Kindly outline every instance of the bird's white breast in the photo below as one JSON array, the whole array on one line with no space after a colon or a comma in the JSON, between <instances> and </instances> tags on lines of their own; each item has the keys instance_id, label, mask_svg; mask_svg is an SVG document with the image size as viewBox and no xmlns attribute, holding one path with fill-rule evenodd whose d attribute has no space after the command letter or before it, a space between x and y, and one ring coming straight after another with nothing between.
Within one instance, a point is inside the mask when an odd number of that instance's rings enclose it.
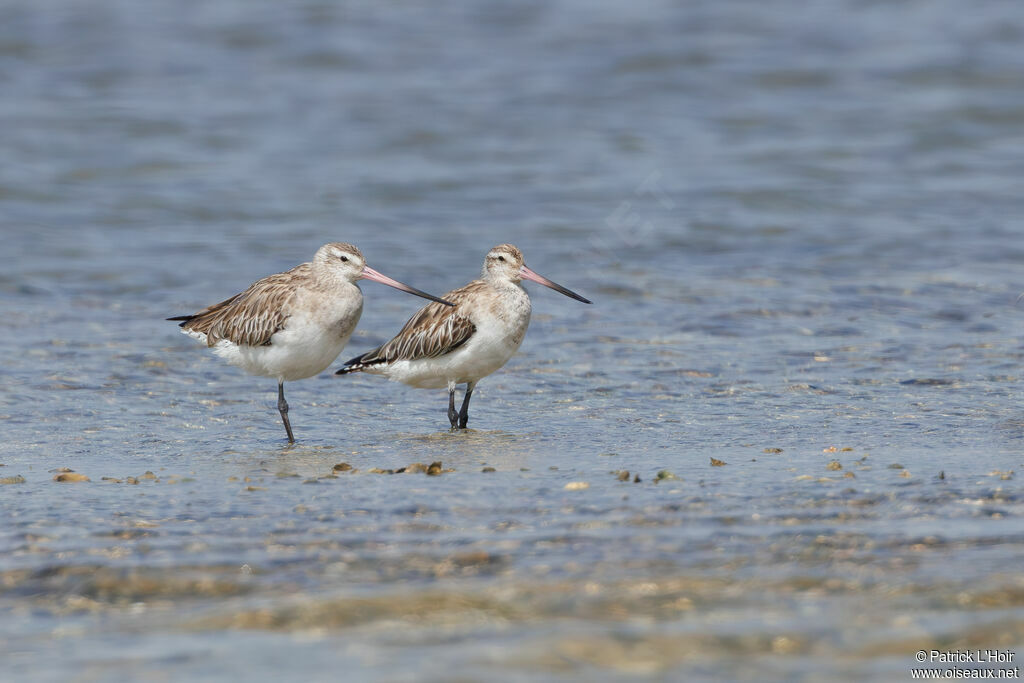
<instances>
[{"instance_id":1,"label":"bird's white breast","mask_svg":"<svg viewBox=\"0 0 1024 683\"><path fill-rule=\"evenodd\" d=\"M521 287L516 286L496 291L496 296L485 296L464 304L466 313L477 329L467 342L452 352L439 357L400 361L372 369L394 379L419 388L442 388L452 382L457 383L474 382L500 369L516 352L523 340L530 321L531 305L528 295Z\"/></svg>"},{"instance_id":2,"label":"bird's white breast","mask_svg":"<svg viewBox=\"0 0 1024 683\"><path fill-rule=\"evenodd\" d=\"M228 362L243 369L250 374L275 378L281 381L292 381L310 377L321 372L334 362L349 340L361 316L362 308L362 296L357 287L349 285L352 291L328 292L319 291L307 292L293 303L283 328L272 336L269 345L254 346L242 345L222 339L213 347L213 351ZM205 342L205 334L185 331L191 336Z\"/></svg>"}]
</instances>

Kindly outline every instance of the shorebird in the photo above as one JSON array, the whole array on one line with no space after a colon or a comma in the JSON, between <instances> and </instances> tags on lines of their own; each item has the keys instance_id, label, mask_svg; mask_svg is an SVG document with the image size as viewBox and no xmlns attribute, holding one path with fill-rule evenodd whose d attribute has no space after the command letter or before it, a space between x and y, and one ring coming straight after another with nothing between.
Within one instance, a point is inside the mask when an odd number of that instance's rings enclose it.
<instances>
[{"instance_id":1,"label":"shorebird","mask_svg":"<svg viewBox=\"0 0 1024 683\"><path fill-rule=\"evenodd\" d=\"M377 374L419 388L447 388L449 393L448 417L453 430L467 428L469 400L478 381L499 369L510 359L522 342L530 320L531 301L521 283L524 279L536 282L586 304L592 302L525 267L522 252L512 244L502 244L491 249L485 257L481 278L444 295L444 299L453 303L453 308L430 303L409 319L397 335L382 346L349 360L335 375L362 371ZM460 411L455 411L455 392L457 384L467 384Z\"/></svg>"},{"instance_id":2,"label":"shorebird","mask_svg":"<svg viewBox=\"0 0 1024 683\"><path fill-rule=\"evenodd\" d=\"M362 310L362 294L355 281L369 279L435 301L444 309L453 304L387 277L367 266L360 250L348 243L329 243L319 248L311 261L259 280L244 291L194 314L167 318L179 322L183 332L204 343L229 363L240 367L250 374L278 379L278 408L290 443L295 443L283 387L284 382L307 378L322 372L335 360L348 341L360 318Z\"/></svg>"}]
</instances>

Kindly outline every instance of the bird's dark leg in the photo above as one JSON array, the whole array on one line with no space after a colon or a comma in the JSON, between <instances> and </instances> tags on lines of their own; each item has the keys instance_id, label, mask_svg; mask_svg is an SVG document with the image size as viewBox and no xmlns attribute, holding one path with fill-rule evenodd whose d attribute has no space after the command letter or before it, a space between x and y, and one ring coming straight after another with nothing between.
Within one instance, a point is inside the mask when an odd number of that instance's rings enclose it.
<instances>
[{"instance_id":1,"label":"bird's dark leg","mask_svg":"<svg viewBox=\"0 0 1024 683\"><path fill-rule=\"evenodd\" d=\"M287 401L285 399L283 389L283 381L279 382L278 401L278 408L287 432L289 443L294 443L295 441L288 416L289 408Z\"/></svg>"},{"instance_id":2,"label":"bird's dark leg","mask_svg":"<svg viewBox=\"0 0 1024 683\"><path fill-rule=\"evenodd\" d=\"M452 429L454 430L458 428L458 422L459 416L455 408L455 383L451 382L448 387L449 389L449 399L448 416Z\"/></svg>"},{"instance_id":3,"label":"bird's dark leg","mask_svg":"<svg viewBox=\"0 0 1024 683\"><path fill-rule=\"evenodd\" d=\"M468 419L468 409L471 397L475 386L475 382L469 382L467 384L463 402L459 414L459 428L463 429L467 427Z\"/></svg>"}]
</instances>

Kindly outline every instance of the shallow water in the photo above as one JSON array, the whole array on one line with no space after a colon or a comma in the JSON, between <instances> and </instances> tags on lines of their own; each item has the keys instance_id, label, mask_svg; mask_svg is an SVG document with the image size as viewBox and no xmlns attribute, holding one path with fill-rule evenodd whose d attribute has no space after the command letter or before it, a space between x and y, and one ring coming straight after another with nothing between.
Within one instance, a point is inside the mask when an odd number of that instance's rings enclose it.
<instances>
[{"instance_id":1,"label":"shallow water","mask_svg":"<svg viewBox=\"0 0 1024 683\"><path fill-rule=\"evenodd\" d=\"M8 2L0 7L0 226L4 240L0 477L24 477L0 491L0 653L9 676L44 679L247 679L528 680L688 679L907 679L917 649L1021 648L1024 638L1021 358L1024 278L1024 18L1015 2L900 2L656 3L639 10L616 3L416 4L100 3ZM468 433L448 434L444 391L416 391L372 377L323 375L287 387L298 445L285 448L273 384L223 364L162 319L229 297L257 278L302 262L327 240L354 241L376 269L437 294L471 280L490 245L514 241L532 268L596 301L589 307L533 286L534 319L519 356L477 388ZM368 283L363 321L339 362L386 340L421 303ZM371 473L441 461L441 475ZM89 483L53 482L61 466L90 477Z\"/></svg>"}]
</instances>

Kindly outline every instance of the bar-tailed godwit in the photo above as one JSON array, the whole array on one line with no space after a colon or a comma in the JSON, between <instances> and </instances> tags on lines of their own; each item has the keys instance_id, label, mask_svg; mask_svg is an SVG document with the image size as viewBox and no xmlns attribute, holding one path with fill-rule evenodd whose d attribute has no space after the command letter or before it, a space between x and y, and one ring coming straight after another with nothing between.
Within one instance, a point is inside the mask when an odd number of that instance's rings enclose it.
<instances>
[{"instance_id":1,"label":"bar-tailed godwit","mask_svg":"<svg viewBox=\"0 0 1024 683\"><path fill-rule=\"evenodd\" d=\"M348 341L360 318L362 310L362 294L355 281L369 279L435 301L442 308L452 307L450 303L387 277L365 265L364 257L354 245L343 243L329 243L318 249L311 262L301 264L285 272L272 275L257 281L244 291L194 314L167 318L180 323L183 332L204 343L228 362L254 375L276 378L278 382L278 408L291 444L294 440L282 383L311 377L323 371L335 360Z\"/></svg>"},{"instance_id":2,"label":"bar-tailed godwit","mask_svg":"<svg viewBox=\"0 0 1024 683\"><path fill-rule=\"evenodd\" d=\"M534 281L584 303L590 301L525 267L522 252L511 244L502 244L491 249L485 259L481 278L443 296L455 306L428 304L411 318L393 339L381 346L348 361L336 374L345 374L360 371L382 375L418 388L447 388L449 393L448 416L452 429L466 428L468 421L468 408L471 396L478 381L502 367L516 351L522 342L530 320L531 302L521 283L524 279ZM467 387L460 411L455 410L455 386L464 383Z\"/></svg>"}]
</instances>

